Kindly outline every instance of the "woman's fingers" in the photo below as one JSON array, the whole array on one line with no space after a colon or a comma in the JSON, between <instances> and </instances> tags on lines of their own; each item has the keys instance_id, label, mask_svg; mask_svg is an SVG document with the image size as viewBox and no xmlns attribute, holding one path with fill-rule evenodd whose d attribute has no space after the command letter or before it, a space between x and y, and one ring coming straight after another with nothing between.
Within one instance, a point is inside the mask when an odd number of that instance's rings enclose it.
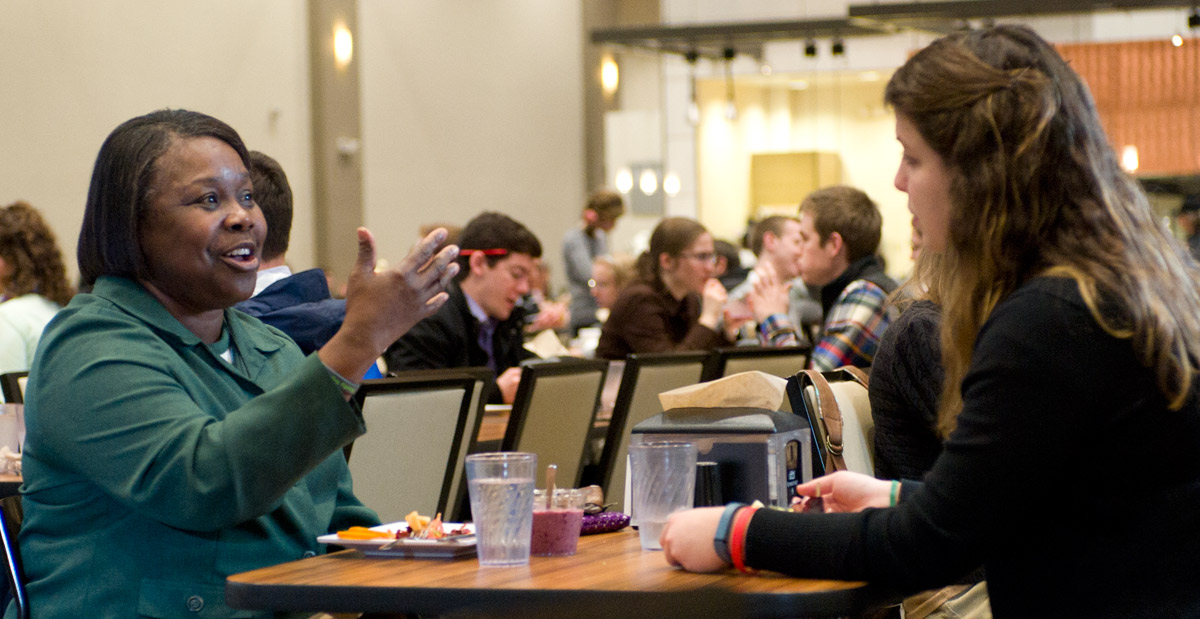
<instances>
[{"instance_id":1,"label":"woman's fingers","mask_svg":"<svg viewBox=\"0 0 1200 619\"><path fill-rule=\"evenodd\" d=\"M360 227L356 230L358 245L358 251L356 257L354 269L357 273L364 274L369 274L373 272L376 265L376 260L374 239L372 234L366 227Z\"/></svg>"},{"instance_id":2,"label":"woman's fingers","mask_svg":"<svg viewBox=\"0 0 1200 619\"><path fill-rule=\"evenodd\" d=\"M422 291L431 290L438 291L444 289L458 272L458 265L455 261L459 251L457 246L451 245L444 248L436 254L420 262L415 261L425 252L424 240L421 245L415 248L396 269L409 287L415 290Z\"/></svg>"}]
</instances>

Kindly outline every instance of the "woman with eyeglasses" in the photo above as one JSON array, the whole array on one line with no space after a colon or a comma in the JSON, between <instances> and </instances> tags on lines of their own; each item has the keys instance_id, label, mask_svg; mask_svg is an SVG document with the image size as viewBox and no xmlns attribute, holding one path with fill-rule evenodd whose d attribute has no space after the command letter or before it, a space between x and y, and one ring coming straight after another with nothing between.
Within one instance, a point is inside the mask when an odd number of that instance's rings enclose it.
<instances>
[{"instance_id":1,"label":"woman with eyeglasses","mask_svg":"<svg viewBox=\"0 0 1200 619\"><path fill-rule=\"evenodd\" d=\"M637 259L638 279L622 291L604 325L597 353L598 358L623 359L630 353L707 350L730 343L718 329L727 292L714 276L715 254L713 237L701 224L688 218L672 217L661 221L651 235L649 249Z\"/></svg>"}]
</instances>

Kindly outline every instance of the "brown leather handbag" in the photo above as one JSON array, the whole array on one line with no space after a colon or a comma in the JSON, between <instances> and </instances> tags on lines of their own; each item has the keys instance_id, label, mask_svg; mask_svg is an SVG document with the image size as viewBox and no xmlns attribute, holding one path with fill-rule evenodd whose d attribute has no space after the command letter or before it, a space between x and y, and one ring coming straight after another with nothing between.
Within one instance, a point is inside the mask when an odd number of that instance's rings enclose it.
<instances>
[{"instance_id":1,"label":"brown leather handbag","mask_svg":"<svg viewBox=\"0 0 1200 619\"><path fill-rule=\"evenodd\" d=\"M803 370L793 377L797 398L792 396L793 410L806 415L812 429L814 447L822 469L818 474L826 474L841 470L853 470L867 474L874 474L869 464L873 459L873 448L869 415L869 401L865 398L870 378L861 368L844 366L831 371ZM846 444L849 439L855 442L849 465L847 461ZM855 419L844 418L844 414L855 414ZM842 410L851 404L854 410ZM865 420L862 415L865 406ZM796 399L801 401L799 408Z\"/></svg>"}]
</instances>

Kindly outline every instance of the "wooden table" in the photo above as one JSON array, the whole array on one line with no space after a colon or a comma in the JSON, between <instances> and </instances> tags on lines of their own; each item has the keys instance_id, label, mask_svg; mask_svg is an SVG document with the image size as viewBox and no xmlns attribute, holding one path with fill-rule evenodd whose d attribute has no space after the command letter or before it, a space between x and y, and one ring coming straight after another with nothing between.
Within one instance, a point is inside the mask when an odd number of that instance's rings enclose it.
<instances>
[{"instance_id":1,"label":"wooden table","mask_svg":"<svg viewBox=\"0 0 1200 619\"><path fill-rule=\"evenodd\" d=\"M578 554L568 557L532 557L529 566L510 568L480 568L475 556L455 560L368 558L353 550L296 561L231 576L226 583L226 602L234 608L273 611L402 613L515 616L566 616L565 609L602 609L608 616L630 619L662 613L663 601L705 600L711 592L737 611L731 616L762 617L851 616L893 601L865 583L800 579L769 573L749 577L731 570L718 574L692 574L669 566L658 551L641 551L637 532L627 529L618 532L581 537Z\"/></svg>"}]
</instances>

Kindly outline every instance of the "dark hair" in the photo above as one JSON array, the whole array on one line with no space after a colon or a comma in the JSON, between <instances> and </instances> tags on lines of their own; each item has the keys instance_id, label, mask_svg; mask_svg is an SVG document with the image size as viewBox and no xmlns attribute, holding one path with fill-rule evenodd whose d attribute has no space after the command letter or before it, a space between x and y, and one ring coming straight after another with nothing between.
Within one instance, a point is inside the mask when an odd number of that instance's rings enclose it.
<instances>
[{"instance_id":1,"label":"dark hair","mask_svg":"<svg viewBox=\"0 0 1200 619\"><path fill-rule=\"evenodd\" d=\"M614 191L607 189L601 189L592 193L589 197L585 209L590 209L594 211L600 219L610 221L615 220L625 212L624 200L620 194Z\"/></svg>"},{"instance_id":2,"label":"dark hair","mask_svg":"<svg viewBox=\"0 0 1200 619\"><path fill-rule=\"evenodd\" d=\"M730 269L741 266L740 257L737 247L728 241L717 238L714 242L714 250L717 256L725 258Z\"/></svg>"},{"instance_id":3,"label":"dark hair","mask_svg":"<svg viewBox=\"0 0 1200 619\"><path fill-rule=\"evenodd\" d=\"M160 110L128 120L112 131L102 145L96 159L88 193L77 250L82 286L90 288L99 276L106 275L139 278L148 277L146 261L140 245L140 229L158 160L177 139L212 137L224 142L234 149L248 169L248 152L236 131L222 121L201 113L184 110Z\"/></svg>"},{"instance_id":4,"label":"dark hair","mask_svg":"<svg viewBox=\"0 0 1200 619\"><path fill-rule=\"evenodd\" d=\"M267 232L262 249L262 258L269 261L284 255L288 251L293 214L293 196L286 174L278 162L271 157L258 151L250 151L248 169L252 180L254 200L262 211L267 227Z\"/></svg>"},{"instance_id":5,"label":"dark hair","mask_svg":"<svg viewBox=\"0 0 1200 619\"><path fill-rule=\"evenodd\" d=\"M763 248L765 234L769 232L778 237L782 236L786 221L797 221L795 217L780 215L775 215L766 218L758 222L753 226L749 236L749 247L756 256L760 256Z\"/></svg>"},{"instance_id":6,"label":"dark hair","mask_svg":"<svg viewBox=\"0 0 1200 619\"><path fill-rule=\"evenodd\" d=\"M540 258L542 254L542 247L536 236L522 224L508 216L497 212L484 212L469 221L462 230L458 240L461 249L473 249L477 250L498 249L506 250L505 255L487 255L488 265L493 265L512 254L518 253L528 255L532 258ZM468 261L470 254L460 256L460 271L457 279L464 279L469 271Z\"/></svg>"},{"instance_id":7,"label":"dark hair","mask_svg":"<svg viewBox=\"0 0 1200 619\"><path fill-rule=\"evenodd\" d=\"M1027 27L1008 25L944 36L913 56L892 76L884 97L898 115L910 120L922 138L942 159L950 175L950 212L946 250L954 261L954 277L944 296L943 355L946 377L941 406L941 430L951 429L962 377L970 363L976 335L997 304L1030 278L1045 274L1073 278L1097 322L1114 336L1129 338L1141 361L1155 372L1160 390L1175 409L1183 405L1200 362L1200 286L1192 259L1156 218L1137 182L1121 169L1086 86L1052 46Z\"/></svg>"},{"instance_id":8,"label":"dark hair","mask_svg":"<svg viewBox=\"0 0 1200 619\"><path fill-rule=\"evenodd\" d=\"M67 280L62 255L58 247L55 236L39 212L27 203L19 201L0 209L0 256L13 271L2 292L13 297L31 293L35 293L63 307L68 303L74 292Z\"/></svg>"},{"instance_id":9,"label":"dark hair","mask_svg":"<svg viewBox=\"0 0 1200 619\"><path fill-rule=\"evenodd\" d=\"M642 253L637 260L637 268L639 277L643 282L657 286L662 284L661 275L660 255L665 254L674 258L679 256L693 244L696 239L707 232L703 225L692 219L681 217L670 217L662 220L655 228L650 238L648 250Z\"/></svg>"},{"instance_id":10,"label":"dark hair","mask_svg":"<svg viewBox=\"0 0 1200 619\"><path fill-rule=\"evenodd\" d=\"M832 233L837 232L842 238L850 264L863 257L875 254L881 239L882 217L878 207L864 191L848 186L833 186L811 192L800 205L800 212L809 214L813 220L814 227L822 243L826 242Z\"/></svg>"}]
</instances>

